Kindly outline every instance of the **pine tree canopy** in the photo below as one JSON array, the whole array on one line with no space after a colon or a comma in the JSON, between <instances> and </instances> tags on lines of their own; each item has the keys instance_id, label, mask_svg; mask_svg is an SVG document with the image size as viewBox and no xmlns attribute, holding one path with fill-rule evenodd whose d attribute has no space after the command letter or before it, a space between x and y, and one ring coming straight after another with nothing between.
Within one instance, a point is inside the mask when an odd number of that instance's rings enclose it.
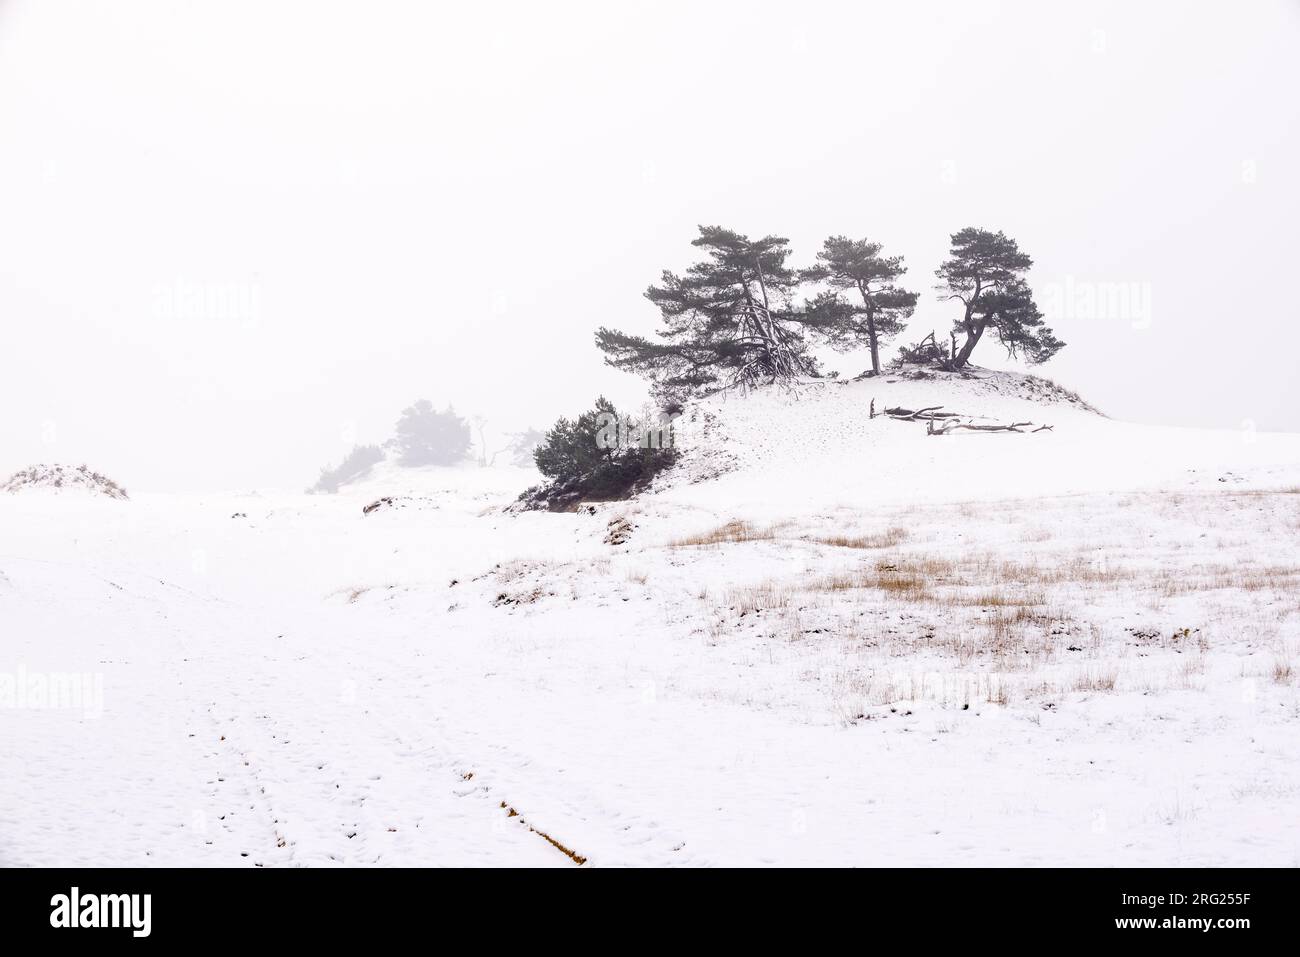
<instances>
[{"instance_id":1,"label":"pine tree canopy","mask_svg":"<svg viewBox=\"0 0 1300 957\"><path fill-rule=\"evenodd\" d=\"M754 384L817 374L817 362L809 353L804 329L820 320L792 302L801 276L786 263L790 253L787 239L773 235L754 240L725 228L702 226L694 245L708 256L679 275L665 270L660 283L647 289L646 297L659 308L663 322L656 341L606 328L599 329L595 338L609 365L649 376L660 395L673 396L740 384Z\"/></svg>"},{"instance_id":2,"label":"pine tree canopy","mask_svg":"<svg viewBox=\"0 0 1300 957\"><path fill-rule=\"evenodd\" d=\"M1022 357L1032 364L1044 363L1065 345L1044 323L1023 275L1032 265L1032 259L1020 250L1016 242L1003 233L968 227L952 235L950 258L935 272L940 281L937 287L941 299L961 301L963 308L961 317L954 321L954 331L965 335L965 341L953 359L953 365L959 368L966 365L973 350L988 329L994 329L1000 341L1013 357Z\"/></svg>"},{"instance_id":3,"label":"pine tree canopy","mask_svg":"<svg viewBox=\"0 0 1300 957\"><path fill-rule=\"evenodd\" d=\"M1028 287L1023 281L1017 280L993 292L986 292L981 295L974 310L974 316L986 329L991 328L996 332L999 341L1013 358L1023 358L1033 366L1048 361L1064 345L1045 324Z\"/></svg>"},{"instance_id":4,"label":"pine tree canopy","mask_svg":"<svg viewBox=\"0 0 1300 957\"><path fill-rule=\"evenodd\" d=\"M618 451L612 446L598 442L598 437L605 425L601 416L619 417L617 410L609 400L602 396L597 398L594 408L582 414L575 421L561 417L546 434L533 453L535 463L542 474L550 478L562 475L586 475L611 462Z\"/></svg>"},{"instance_id":5,"label":"pine tree canopy","mask_svg":"<svg viewBox=\"0 0 1300 957\"><path fill-rule=\"evenodd\" d=\"M879 348L882 341L901 332L914 311L919 294L899 288L895 283L906 271L902 258L881 256L881 244L865 240L851 240L841 235L827 238L817 257L817 264L802 273L804 279L822 284L827 288L809 304L808 313L817 320L815 326L836 349L851 349L866 345L871 351L873 373L880 373Z\"/></svg>"}]
</instances>

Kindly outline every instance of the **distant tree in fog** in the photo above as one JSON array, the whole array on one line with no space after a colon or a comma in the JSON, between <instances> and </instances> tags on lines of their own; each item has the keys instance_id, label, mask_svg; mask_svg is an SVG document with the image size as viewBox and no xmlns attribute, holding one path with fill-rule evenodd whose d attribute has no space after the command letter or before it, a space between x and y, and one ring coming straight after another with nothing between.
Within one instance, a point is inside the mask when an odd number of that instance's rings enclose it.
<instances>
[{"instance_id":1,"label":"distant tree in fog","mask_svg":"<svg viewBox=\"0 0 1300 957\"><path fill-rule=\"evenodd\" d=\"M477 462L482 467L492 467L502 453L506 454L511 464L518 467L534 466L534 452L544 439L543 433L531 427L521 432L508 433L505 438L505 444L489 452L486 430L487 420L483 415L475 415L470 420L478 437L477 446Z\"/></svg>"},{"instance_id":2,"label":"distant tree in fog","mask_svg":"<svg viewBox=\"0 0 1300 957\"><path fill-rule=\"evenodd\" d=\"M504 451L509 455L511 464L520 467L535 465L534 453L545 437L539 430L530 427L522 431L511 434L509 442Z\"/></svg>"},{"instance_id":3,"label":"distant tree in fog","mask_svg":"<svg viewBox=\"0 0 1300 957\"><path fill-rule=\"evenodd\" d=\"M487 418L481 415L474 415L472 419L473 426L478 435L478 441L477 464L481 467L486 467L494 463L496 456L500 452L493 452L489 457L486 433Z\"/></svg>"},{"instance_id":4,"label":"distant tree in fog","mask_svg":"<svg viewBox=\"0 0 1300 957\"><path fill-rule=\"evenodd\" d=\"M324 467L316 484L311 490L312 492L335 493L340 487L365 475L371 467L384 459L384 453L378 445L356 445L336 468Z\"/></svg>"},{"instance_id":5,"label":"distant tree in fog","mask_svg":"<svg viewBox=\"0 0 1300 957\"><path fill-rule=\"evenodd\" d=\"M457 415L450 406L439 413L428 400L421 399L403 411L396 425L395 436L389 443L398 451L400 465L406 466L450 465L465 459L471 446L470 424Z\"/></svg>"}]
</instances>

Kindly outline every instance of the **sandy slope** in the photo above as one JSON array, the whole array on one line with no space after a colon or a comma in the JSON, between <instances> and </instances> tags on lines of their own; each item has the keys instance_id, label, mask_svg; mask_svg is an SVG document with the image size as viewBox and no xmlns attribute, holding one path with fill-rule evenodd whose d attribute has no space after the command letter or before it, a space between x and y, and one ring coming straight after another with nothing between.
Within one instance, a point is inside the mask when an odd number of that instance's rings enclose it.
<instances>
[{"instance_id":1,"label":"sandy slope","mask_svg":"<svg viewBox=\"0 0 1300 957\"><path fill-rule=\"evenodd\" d=\"M504 470L385 471L341 495L143 496L130 503L55 495L0 496L0 674L74 672L100 676L103 697L83 707L0 709L0 864L575 864L543 834L593 864L1300 864L1300 695L1283 666L1300 656L1300 438L1142 428L986 381L826 383L705 403L682 428L686 462L659 494L578 514L507 514L500 508L535 475ZM926 437L924 427L863 416L873 395L878 404L943 404L976 415L1052 422L1050 434ZM735 519L749 523L736 541L678 544ZM627 544L606 545L607 523L622 517L634 526ZM361 514L380 495L395 496L395 506ZM917 591L891 587L915 573Z\"/></svg>"}]
</instances>

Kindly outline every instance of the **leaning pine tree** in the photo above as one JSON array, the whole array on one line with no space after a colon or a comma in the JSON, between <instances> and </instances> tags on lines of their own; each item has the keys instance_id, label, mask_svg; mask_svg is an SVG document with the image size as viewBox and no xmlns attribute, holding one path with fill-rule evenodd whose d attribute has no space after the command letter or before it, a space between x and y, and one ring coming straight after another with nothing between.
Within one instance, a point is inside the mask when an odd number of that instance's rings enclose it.
<instances>
[{"instance_id":1,"label":"leaning pine tree","mask_svg":"<svg viewBox=\"0 0 1300 957\"><path fill-rule=\"evenodd\" d=\"M935 273L941 281L938 287L941 299L961 301L963 308L962 317L954 322L954 336L964 334L964 341L950 361L954 368L966 367L974 349L987 330L992 329L1012 357L1022 357L1032 365L1048 361L1064 345L1044 323L1023 275L1032 265L1031 257L1019 250L1016 242L1002 233L969 227L952 235L950 257Z\"/></svg>"},{"instance_id":2,"label":"leaning pine tree","mask_svg":"<svg viewBox=\"0 0 1300 957\"><path fill-rule=\"evenodd\" d=\"M919 294L899 288L895 282L907 271L900 257L881 256L881 245L867 240L852 240L842 236L827 238L817 257L817 264L803 272L804 279L822 283L828 288L809 305L810 313L821 320L817 325L832 346L838 349L856 348L866 345L870 352L873 375L879 375L881 370L879 353L881 341L901 332L915 309Z\"/></svg>"},{"instance_id":3,"label":"leaning pine tree","mask_svg":"<svg viewBox=\"0 0 1300 957\"><path fill-rule=\"evenodd\" d=\"M753 240L725 228L700 226L700 235L692 244L705 252L708 258L688 268L683 276L665 270L660 284L649 288L645 294L660 310L663 322L657 341L601 327L595 337L609 365L648 376L660 396L677 397L717 388L779 381L817 373L817 362L809 353L803 327L819 322L816 316L795 306L792 299L800 281L799 274L785 263L789 255L788 239L774 236Z\"/></svg>"}]
</instances>

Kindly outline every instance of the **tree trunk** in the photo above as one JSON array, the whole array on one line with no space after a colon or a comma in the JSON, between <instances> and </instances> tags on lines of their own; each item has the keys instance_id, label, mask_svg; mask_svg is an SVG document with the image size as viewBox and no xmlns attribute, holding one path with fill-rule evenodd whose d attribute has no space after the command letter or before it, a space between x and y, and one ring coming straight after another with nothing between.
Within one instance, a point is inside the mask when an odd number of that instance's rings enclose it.
<instances>
[{"instance_id":1,"label":"tree trunk","mask_svg":"<svg viewBox=\"0 0 1300 957\"><path fill-rule=\"evenodd\" d=\"M975 279L974 293L971 298L965 302L964 315L961 325L967 333L966 339L961 349L954 356L952 362L953 367L958 369L964 367L984 331L984 323L976 324L973 320L974 309L982 291L982 283L978 275Z\"/></svg>"},{"instance_id":2,"label":"tree trunk","mask_svg":"<svg viewBox=\"0 0 1300 957\"><path fill-rule=\"evenodd\" d=\"M877 331L873 313L868 313L868 333L873 374L877 376L880 375L879 344Z\"/></svg>"},{"instance_id":3,"label":"tree trunk","mask_svg":"<svg viewBox=\"0 0 1300 957\"><path fill-rule=\"evenodd\" d=\"M875 321L875 310L867 281L858 281L857 287L863 302L867 323L867 330L872 366L872 374L876 376L880 375L879 346L879 339L877 327Z\"/></svg>"},{"instance_id":4,"label":"tree trunk","mask_svg":"<svg viewBox=\"0 0 1300 957\"><path fill-rule=\"evenodd\" d=\"M985 326L981 323L975 326L968 332L966 340L957 354L953 362L954 367L961 368L967 364L970 356L985 330Z\"/></svg>"}]
</instances>

